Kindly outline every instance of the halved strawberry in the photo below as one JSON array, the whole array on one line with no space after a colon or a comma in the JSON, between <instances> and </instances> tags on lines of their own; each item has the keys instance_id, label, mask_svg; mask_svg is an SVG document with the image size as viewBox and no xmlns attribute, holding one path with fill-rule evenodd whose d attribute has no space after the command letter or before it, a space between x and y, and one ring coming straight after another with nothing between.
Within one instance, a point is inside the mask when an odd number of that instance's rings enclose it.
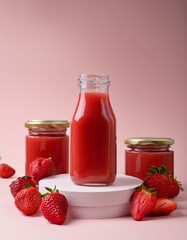
<instances>
[{"instance_id":1,"label":"halved strawberry","mask_svg":"<svg viewBox=\"0 0 187 240\"><path fill-rule=\"evenodd\" d=\"M172 212L177 209L177 204L174 202L168 199L164 198L160 198L156 200L156 202L155 207L151 210L150 214L155 216L159 216L166 215Z\"/></svg>"},{"instance_id":2,"label":"halved strawberry","mask_svg":"<svg viewBox=\"0 0 187 240\"><path fill-rule=\"evenodd\" d=\"M155 189L148 189L141 185L133 194L131 200L131 204L130 211L133 218L138 221L142 220L155 206L156 202L156 196L154 190Z\"/></svg>"},{"instance_id":3,"label":"halved strawberry","mask_svg":"<svg viewBox=\"0 0 187 240\"><path fill-rule=\"evenodd\" d=\"M8 178L14 175L16 171L15 170L15 169L11 167L11 166L5 163L1 163L0 166L0 177L4 178Z\"/></svg>"}]
</instances>

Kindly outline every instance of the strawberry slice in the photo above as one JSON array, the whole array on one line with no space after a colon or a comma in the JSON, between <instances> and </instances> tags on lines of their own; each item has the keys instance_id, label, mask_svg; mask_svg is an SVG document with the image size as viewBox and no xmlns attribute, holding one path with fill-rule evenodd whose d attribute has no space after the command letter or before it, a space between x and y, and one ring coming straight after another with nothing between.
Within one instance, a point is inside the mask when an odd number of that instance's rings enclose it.
<instances>
[{"instance_id":1,"label":"strawberry slice","mask_svg":"<svg viewBox=\"0 0 187 240\"><path fill-rule=\"evenodd\" d=\"M0 177L3 178L8 178L14 175L16 171L15 170L14 168L13 168L9 165L5 163L1 163L0 166Z\"/></svg>"},{"instance_id":2,"label":"strawberry slice","mask_svg":"<svg viewBox=\"0 0 187 240\"><path fill-rule=\"evenodd\" d=\"M156 202L156 198L157 199L155 194L154 189L148 189L141 185L133 194L131 200L131 206L130 211L133 218L138 221L142 220L155 206Z\"/></svg>"},{"instance_id":3,"label":"strawberry slice","mask_svg":"<svg viewBox=\"0 0 187 240\"><path fill-rule=\"evenodd\" d=\"M155 207L151 210L150 214L156 216L158 216L167 215L175 210L176 210L177 206L178 205L174 202L168 199L162 198L158 199L156 201Z\"/></svg>"}]
</instances>

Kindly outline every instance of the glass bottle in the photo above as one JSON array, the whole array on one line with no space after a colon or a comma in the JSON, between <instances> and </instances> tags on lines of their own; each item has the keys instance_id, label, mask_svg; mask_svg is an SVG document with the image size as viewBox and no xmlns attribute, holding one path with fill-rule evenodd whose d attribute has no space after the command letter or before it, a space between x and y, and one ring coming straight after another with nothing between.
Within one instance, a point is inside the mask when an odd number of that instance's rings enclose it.
<instances>
[{"instance_id":1,"label":"glass bottle","mask_svg":"<svg viewBox=\"0 0 187 240\"><path fill-rule=\"evenodd\" d=\"M80 91L77 106L71 122L71 131L70 162L70 174L73 182L80 185L89 185L100 186L109 184L114 182L116 174L116 120L110 101L108 92L110 83L108 75L102 74L82 74L79 78L79 83Z\"/></svg>"},{"instance_id":2,"label":"glass bottle","mask_svg":"<svg viewBox=\"0 0 187 240\"><path fill-rule=\"evenodd\" d=\"M29 168L32 161L39 157L47 158L51 158L54 164L54 174L68 173L69 167L69 137L66 133L67 129L69 126L69 122L62 120L30 120L25 123L25 127L28 128L28 133L26 136L26 153L25 174L30 176Z\"/></svg>"},{"instance_id":3,"label":"glass bottle","mask_svg":"<svg viewBox=\"0 0 187 240\"><path fill-rule=\"evenodd\" d=\"M147 175L147 173L152 165L156 166L160 168L162 164L166 166L166 171L173 176L174 174L174 153L171 149L170 151L170 147L174 142L174 140L170 138L155 138L145 137L143 138L129 138L125 140L125 144L127 144L128 150L125 150L125 174L140 178L140 179L144 180Z\"/></svg>"}]
</instances>

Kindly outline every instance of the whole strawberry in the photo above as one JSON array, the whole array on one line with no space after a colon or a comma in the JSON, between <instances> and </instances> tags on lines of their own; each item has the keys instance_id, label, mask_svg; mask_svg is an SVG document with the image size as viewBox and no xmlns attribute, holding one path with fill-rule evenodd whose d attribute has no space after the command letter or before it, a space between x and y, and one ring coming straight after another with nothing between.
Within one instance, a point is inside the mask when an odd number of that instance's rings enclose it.
<instances>
[{"instance_id":1,"label":"whole strawberry","mask_svg":"<svg viewBox=\"0 0 187 240\"><path fill-rule=\"evenodd\" d=\"M22 176L24 177L19 177L11 183L9 187L10 187L11 194L12 194L14 198L18 192L23 189L28 187L29 186L35 186L34 182L32 181L31 177L27 176Z\"/></svg>"},{"instance_id":2,"label":"whole strawberry","mask_svg":"<svg viewBox=\"0 0 187 240\"><path fill-rule=\"evenodd\" d=\"M172 182L170 176L167 175L165 166L163 165L162 164L161 168L155 167L157 166L152 166L149 171L149 176L147 177L146 178L143 183L147 188L154 188L157 193L157 198L168 198L170 193L171 187Z\"/></svg>"},{"instance_id":3,"label":"whole strawberry","mask_svg":"<svg viewBox=\"0 0 187 240\"><path fill-rule=\"evenodd\" d=\"M16 171L15 170L15 169L11 167L11 166L5 163L1 163L0 166L0 177L4 178L8 178L14 175Z\"/></svg>"},{"instance_id":4,"label":"whole strawberry","mask_svg":"<svg viewBox=\"0 0 187 240\"><path fill-rule=\"evenodd\" d=\"M43 215L49 222L60 225L64 223L65 222L68 208L68 203L66 197L57 190L55 186L54 190L51 189L46 187L46 190L50 192L45 194L44 193L42 200L40 208Z\"/></svg>"},{"instance_id":5,"label":"whole strawberry","mask_svg":"<svg viewBox=\"0 0 187 240\"><path fill-rule=\"evenodd\" d=\"M53 173L54 168L52 158L44 158L40 157L33 161L30 165L30 173L33 180L36 184L42 179L46 177L51 176Z\"/></svg>"},{"instance_id":6,"label":"whole strawberry","mask_svg":"<svg viewBox=\"0 0 187 240\"><path fill-rule=\"evenodd\" d=\"M169 198L173 198L179 195L180 191L184 191L184 190L180 181L177 180L177 178L173 178L172 181L171 188L169 194Z\"/></svg>"},{"instance_id":7,"label":"whole strawberry","mask_svg":"<svg viewBox=\"0 0 187 240\"><path fill-rule=\"evenodd\" d=\"M155 206L156 202L156 198L157 199L155 194L154 189L146 189L143 184L140 187L136 189L132 196L131 200L131 204L130 211L131 215L135 220L139 221L143 219Z\"/></svg>"},{"instance_id":8,"label":"whole strawberry","mask_svg":"<svg viewBox=\"0 0 187 240\"><path fill-rule=\"evenodd\" d=\"M31 215L35 213L36 213L40 206L41 202L41 195L37 188L35 187L28 187L30 188L25 188L21 190L16 194L15 199L15 205L23 214L27 215Z\"/></svg>"},{"instance_id":9,"label":"whole strawberry","mask_svg":"<svg viewBox=\"0 0 187 240\"><path fill-rule=\"evenodd\" d=\"M174 211L175 209L176 211L177 206L178 205L174 202L168 199L162 198L158 198L156 202L155 207L151 210L150 215L154 216L158 216L167 215Z\"/></svg>"}]
</instances>

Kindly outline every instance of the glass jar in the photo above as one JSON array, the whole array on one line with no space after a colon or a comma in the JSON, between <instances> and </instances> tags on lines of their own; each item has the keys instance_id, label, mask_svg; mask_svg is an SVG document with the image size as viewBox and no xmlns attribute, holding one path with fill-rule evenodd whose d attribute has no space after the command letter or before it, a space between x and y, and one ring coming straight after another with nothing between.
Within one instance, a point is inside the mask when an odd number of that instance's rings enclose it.
<instances>
[{"instance_id":1,"label":"glass jar","mask_svg":"<svg viewBox=\"0 0 187 240\"><path fill-rule=\"evenodd\" d=\"M109 99L109 95L108 91L110 83L108 75L102 74L84 74L80 75L79 82L80 91L77 106L71 122L71 141L70 152L71 156L70 163L70 173L72 181L77 184L84 185L96 185L94 186L106 185L114 182L116 174L116 119Z\"/></svg>"},{"instance_id":2,"label":"glass jar","mask_svg":"<svg viewBox=\"0 0 187 240\"><path fill-rule=\"evenodd\" d=\"M26 153L25 174L30 175L29 169L31 162L35 160L36 158L41 157L47 158L51 157L54 164L54 174L68 173L69 165L69 137L66 133L67 129L69 126L69 122L62 120L30 120L25 123L25 127L28 128L28 134L26 137Z\"/></svg>"},{"instance_id":3,"label":"glass jar","mask_svg":"<svg viewBox=\"0 0 187 240\"><path fill-rule=\"evenodd\" d=\"M144 180L147 175L147 173L152 165L159 167L164 164L167 172L173 176L174 174L174 153L171 149L170 151L170 147L174 142L174 140L170 138L129 138L125 140L125 144L127 144L127 147L131 149L125 151L125 174L133 176L141 179Z\"/></svg>"}]
</instances>

